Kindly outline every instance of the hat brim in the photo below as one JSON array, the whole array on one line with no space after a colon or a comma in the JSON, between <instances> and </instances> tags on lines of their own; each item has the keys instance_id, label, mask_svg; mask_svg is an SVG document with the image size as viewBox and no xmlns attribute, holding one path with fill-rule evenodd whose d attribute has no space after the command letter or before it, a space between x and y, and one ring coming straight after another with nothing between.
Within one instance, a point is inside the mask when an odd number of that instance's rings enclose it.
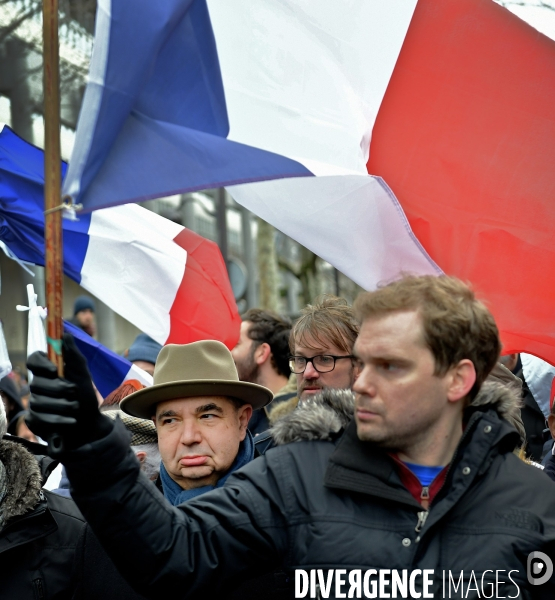
<instances>
[{"instance_id":1,"label":"hat brim","mask_svg":"<svg viewBox=\"0 0 555 600\"><path fill-rule=\"evenodd\" d=\"M264 407L272 401L273 395L269 389L257 384L239 381L195 380L187 380L160 384L145 388L131 394L122 400L120 404L120 409L129 415L150 420L155 413L155 405L164 401L197 396L225 396L235 398L252 406L254 410Z\"/></svg>"}]
</instances>

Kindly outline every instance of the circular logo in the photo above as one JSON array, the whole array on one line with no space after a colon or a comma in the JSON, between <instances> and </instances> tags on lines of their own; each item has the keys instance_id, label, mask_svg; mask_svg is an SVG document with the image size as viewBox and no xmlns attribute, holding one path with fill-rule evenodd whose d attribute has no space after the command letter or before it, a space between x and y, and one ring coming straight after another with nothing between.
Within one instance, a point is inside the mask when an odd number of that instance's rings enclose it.
<instances>
[{"instance_id":1,"label":"circular logo","mask_svg":"<svg viewBox=\"0 0 555 600\"><path fill-rule=\"evenodd\" d=\"M553 561L544 553L539 551L535 551L528 554L527 565L527 577L530 584L535 586L544 584L550 579L553 573Z\"/></svg>"}]
</instances>

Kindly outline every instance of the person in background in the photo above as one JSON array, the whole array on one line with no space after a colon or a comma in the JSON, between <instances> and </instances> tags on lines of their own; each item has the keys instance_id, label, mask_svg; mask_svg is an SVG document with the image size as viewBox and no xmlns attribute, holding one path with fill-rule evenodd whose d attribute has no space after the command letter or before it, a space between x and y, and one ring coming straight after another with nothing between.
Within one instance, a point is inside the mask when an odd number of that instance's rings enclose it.
<instances>
[{"instance_id":1,"label":"person in background","mask_svg":"<svg viewBox=\"0 0 555 600\"><path fill-rule=\"evenodd\" d=\"M538 401L531 389L533 382L527 381L523 364L523 355L516 353L501 356L500 362L522 381L522 402L521 411L522 419L526 432L526 453L532 461L540 462L544 456L544 446L549 435L546 429L546 418Z\"/></svg>"},{"instance_id":2,"label":"person in background","mask_svg":"<svg viewBox=\"0 0 555 600\"><path fill-rule=\"evenodd\" d=\"M90 296L83 295L76 298L74 305L73 318L69 321L84 331L93 338L96 334L95 305L94 301Z\"/></svg>"},{"instance_id":3,"label":"person in background","mask_svg":"<svg viewBox=\"0 0 555 600\"><path fill-rule=\"evenodd\" d=\"M547 420L550 434L552 438L552 443L544 459L543 464L545 468L545 473L555 482L555 380L554 378L550 397L550 413Z\"/></svg>"},{"instance_id":4,"label":"person in background","mask_svg":"<svg viewBox=\"0 0 555 600\"><path fill-rule=\"evenodd\" d=\"M101 411L116 409L119 407L121 400L129 395L146 387L146 386L134 378L123 382L119 387L114 390L105 398L100 406Z\"/></svg>"},{"instance_id":5,"label":"person in background","mask_svg":"<svg viewBox=\"0 0 555 600\"><path fill-rule=\"evenodd\" d=\"M8 421L11 422L17 414L21 413L24 409L17 386L11 376L9 374L0 380L0 396L3 402Z\"/></svg>"},{"instance_id":6,"label":"person in background","mask_svg":"<svg viewBox=\"0 0 555 600\"><path fill-rule=\"evenodd\" d=\"M38 458L27 449L35 445L6 436L7 424L4 406L0 401L0 598L8 600L35 600L51 598L89 600L139 600L143 597L134 592L117 571L72 500L52 493L43 487L43 475Z\"/></svg>"},{"instance_id":7,"label":"person in background","mask_svg":"<svg viewBox=\"0 0 555 600\"><path fill-rule=\"evenodd\" d=\"M29 411L22 411L18 413L9 421L7 431L10 434L35 443L46 443L38 439L35 435L28 427L26 423L25 418Z\"/></svg>"},{"instance_id":8,"label":"person in background","mask_svg":"<svg viewBox=\"0 0 555 600\"><path fill-rule=\"evenodd\" d=\"M27 410L30 396L30 389L29 384L25 383L20 386L21 402L25 410Z\"/></svg>"},{"instance_id":9,"label":"person in background","mask_svg":"<svg viewBox=\"0 0 555 600\"><path fill-rule=\"evenodd\" d=\"M30 393L30 389L28 383L27 377L19 366L14 366L12 371L9 376L10 376L16 385L20 396L21 403L24 409L27 409Z\"/></svg>"},{"instance_id":10,"label":"person in background","mask_svg":"<svg viewBox=\"0 0 555 600\"><path fill-rule=\"evenodd\" d=\"M290 374L289 363L289 337L292 325L290 320L272 311L252 308L243 316L239 340L231 352L241 381L259 384L271 390L274 395L282 394L284 389L287 385ZM249 423L249 430L254 436L263 432L269 427L267 409L263 408L254 411Z\"/></svg>"},{"instance_id":11,"label":"person in background","mask_svg":"<svg viewBox=\"0 0 555 600\"><path fill-rule=\"evenodd\" d=\"M150 481L157 481L160 471L161 457L158 445L158 438L156 428L152 420L139 418L129 415L117 409L103 411L103 414L114 420L119 418L131 435L130 445L141 466L141 470Z\"/></svg>"},{"instance_id":12,"label":"person in background","mask_svg":"<svg viewBox=\"0 0 555 600\"><path fill-rule=\"evenodd\" d=\"M271 425L294 409L300 400L307 399L312 395L328 388L350 390L359 372L358 363L352 353L353 347L359 331L359 324L356 319L352 308L345 299L329 295L319 298L313 305L308 305L302 310L299 318L294 324L290 333L289 344L291 356L290 371L295 375L297 386L297 394L282 401L283 396L278 394L275 399L269 412L269 420Z\"/></svg>"},{"instance_id":13,"label":"person in background","mask_svg":"<svg viewBox=\"0 0 555 600\"><path fill-rule=\"evenodd\" d=\"M156 362L158 356L163 346L157 342L147 335L148 334L140 333L135 339L132 345L124 353L124 357L137 366L152 375L153 375Z\"/></svg>"}]
</instances>

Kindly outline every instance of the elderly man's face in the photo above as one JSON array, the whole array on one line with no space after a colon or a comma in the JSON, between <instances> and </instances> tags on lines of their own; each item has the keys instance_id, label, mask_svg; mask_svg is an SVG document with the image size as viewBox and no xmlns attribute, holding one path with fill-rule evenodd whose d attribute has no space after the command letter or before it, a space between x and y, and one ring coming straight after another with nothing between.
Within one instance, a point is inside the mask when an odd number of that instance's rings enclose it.
<instances>
[{"instance_id":1,"label":"elderly man's face","mask_svg":"<svg viewBox=\"0 0 555 600\"><path fill-rule=\"evenodd\" d=\"M163 463L170 477L184 489L192 489L208 485L214 485L231 467L238 453L240 443L245 438L248 421L252 413L252 406L244 405L237 408L229 398L218 396L203 396L184 398L162 402L157 405L154 421L157 429L159 449Z\"/></svg>"}]
</instances>

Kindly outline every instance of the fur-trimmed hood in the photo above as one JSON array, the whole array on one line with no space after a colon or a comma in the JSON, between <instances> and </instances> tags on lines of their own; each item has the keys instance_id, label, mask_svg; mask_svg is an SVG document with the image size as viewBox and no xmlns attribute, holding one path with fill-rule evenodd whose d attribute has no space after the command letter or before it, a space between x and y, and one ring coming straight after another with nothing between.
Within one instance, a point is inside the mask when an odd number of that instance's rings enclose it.
<instances>
[{"instance_id":1,"label":"fur-trimmed hood","mask_svg":"<svg viewBox=\"0 0 555 600\"><path fill-rule=\"evenodd\" d=\"M281 445L293 442L314 440L329 441L335 438L338 433L344 429L354 416L354 393L349 390L327 389L306 400L299 401L297 408L274 423L269 431L276 445ZM520 414L521 398L518 386L491 378L484 382L477 396L466 410L467 414L476 410L486 410L493 407L499 415L515 427L523 439L525 438L524 428Z\"/></svg>"},{"instance_id":2,"label":"fur-trimmed hood","mask_svg":"<svg viewBox=\"0 0 555 600\"><path fill-rule=\"evenodd\" d=\"M327 389L306 400L299 401L297 408L277 421L269 430L276 445L282 445L290 442L315 440L326 441L330 440L348 424L354 415L354 393L349 390Z\"/></svg>"},{"instance_id":3,"label":"fur-trimmed hood","mask_svg":"<svg viewBox=\"0 0 555 600\"><path fill-rule=\"evenodd\" d=\"M6 493L0 505L0 510L5 524L15 517L23 515L34 508L39 503L42 484L42 478L39 466L34 456L19 443L0 440L0 460L5 467L6 477Z\"/></svg>"},{"instance_id":4,"label":"fur-trimmed hood","mask_svg":"<svg viewBox=\"0 0 555 600\"><path fill-rule=\"evenodd\" d=\"M465 416L476 410L486 410L491 408L495 409L499 416L509 422L518 432L523 440L526 438L525 431L520 412L522 401L521 391L519 386L510 382L506 383L490 376L484 383L476 397L467 409Z\"/></svg>"}]
</instances>

